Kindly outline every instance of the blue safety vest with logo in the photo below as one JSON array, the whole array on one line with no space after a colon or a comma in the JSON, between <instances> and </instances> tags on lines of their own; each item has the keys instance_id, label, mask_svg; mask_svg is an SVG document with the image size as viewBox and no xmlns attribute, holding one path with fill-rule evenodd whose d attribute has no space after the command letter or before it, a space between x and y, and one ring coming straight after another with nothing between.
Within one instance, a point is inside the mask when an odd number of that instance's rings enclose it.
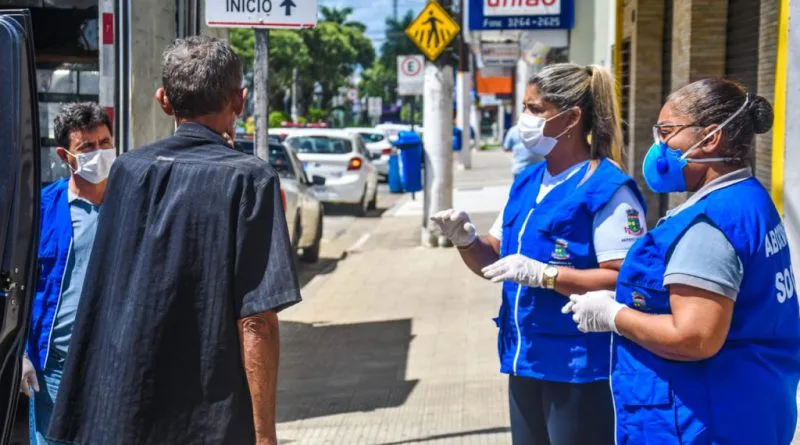
<instances>
[{"instance_id":1,"label":"blue safety vest with logo","mask_svg":"<svg viewBox=\"0 0 800 445\"><path fill-rule=\"evenodd\" d=\"M765 189L753 177L712 192L691 206L664 220L631 248L619 274L616 295L618 301L634 309L651 314L671 314L669 292L663 285L666 263L669 253L684 232L699 218L706 218L727 237L742 263L744 275L735 304L728 336L720 351L709 359L688 362L663 359L624 337L614 336L612 351L612 388L617 419L617 444L666 444L703 445L707 444L784 445L791 442L796 422L796 392L800 375L800 324L796 284L792 273L788 244L781 220Z\"/></svg>"},{"instance_id":2,"label":"blue safety vest with logo","mask_svg":"<svg viewBox=\"0 0 800 445\"><path fill-rule=\"evenodd\" d=\"M546 167L545 161L531 166L520 174L512 187L503 215L501 257L520 254L544 263L581 269L599 268L593 242L593 218L623 185L635 193L644 208L645 203L635 182L607 160L602 160L587 178L589 163L565 182L552 189L540 203L535 203ZM503 286L503 301L496 322L499 328L498 345L502 373L557 382L582 383L608 379L610 336L605 333L584 334L577 330L571 316L562 314L561 309L569 300L552 290L529 287L506 281Z\"/></svg>"}]
</instances>

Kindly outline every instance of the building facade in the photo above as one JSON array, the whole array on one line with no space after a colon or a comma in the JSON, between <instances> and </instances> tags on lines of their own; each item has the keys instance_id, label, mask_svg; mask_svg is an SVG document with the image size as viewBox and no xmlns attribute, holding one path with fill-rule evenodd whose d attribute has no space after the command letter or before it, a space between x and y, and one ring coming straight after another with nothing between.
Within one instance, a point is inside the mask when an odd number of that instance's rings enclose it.
<instances>
[{"instance_id":1,"label":"building facade","mask_svg":"<svg viewBox=\"0 0 800 445\"><path fill-rule=\"evenodd\" d=\"M778 14L781 0L619 0L617 6L618 24L621 28L615 50L618 60L614 63L621 86L623 119L626 123L626 165L642 185L641 170L642 161L652 142L652 126L656 121L660 108L670 92L696 80L712 77L725 77L739 81L752 91L775 103L775 81L778 38ZM755 155L752 160L756 176L768 189L772 189L773 133L757 136ZM672 194L668 197L647 192L649 220L651 225L670 208L685 200L686 195Z\"/></svg>"},{"instance_id":2,"label":"building facade","mask_svg":"<svg viewBox=\"0 0 800 445\"><path fill-rule=\"evenodd\" d=\"M154 93L161 84L161 52L175 38L204 33L226 38L227 30L205 27L204 0L0 0L0 9L30 8L32 14L36 55L42 147L42 180L49 183L70 173L56 155L52 121L64 104L76 101L95 101L106 107L114 119L116 145L120 153L170 135L175 127L172 120L166 117L154 100Z\"/></svg>"}]
</instances>

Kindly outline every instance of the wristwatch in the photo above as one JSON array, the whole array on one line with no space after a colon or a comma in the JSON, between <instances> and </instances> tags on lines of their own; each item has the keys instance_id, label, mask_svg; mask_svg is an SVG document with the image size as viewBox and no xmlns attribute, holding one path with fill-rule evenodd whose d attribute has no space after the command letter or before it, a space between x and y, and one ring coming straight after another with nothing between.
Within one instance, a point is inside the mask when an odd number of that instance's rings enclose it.
<instances>
[{"instance_id":1,"label":"wristwatch","mask_svg":"<svg viewBox=\"0 0 800 445\"><path fill-rule=\"evenodd\" d=\"M543 271L543 288L551 290L555 289L556 282L559 272L557 266L547 265Z\"/></svg>"}]
</instances>

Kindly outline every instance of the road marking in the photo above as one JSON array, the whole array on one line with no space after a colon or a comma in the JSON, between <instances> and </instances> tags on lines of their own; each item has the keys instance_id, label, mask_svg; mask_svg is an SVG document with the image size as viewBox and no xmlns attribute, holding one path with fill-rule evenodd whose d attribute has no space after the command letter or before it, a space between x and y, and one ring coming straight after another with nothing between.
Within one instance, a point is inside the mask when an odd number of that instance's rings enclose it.
<instances>
[{"instance_id":1,"label":"road marking","mask_svg":"<svg viewBox=\"0 0 800 445\"><path fill-rule=\"evenodd\" d=\"M361 248L368 241L371 236L371 233L365 233L349 248L345 251L350 252L355 251Z\"/></svg>"}]
</instances>

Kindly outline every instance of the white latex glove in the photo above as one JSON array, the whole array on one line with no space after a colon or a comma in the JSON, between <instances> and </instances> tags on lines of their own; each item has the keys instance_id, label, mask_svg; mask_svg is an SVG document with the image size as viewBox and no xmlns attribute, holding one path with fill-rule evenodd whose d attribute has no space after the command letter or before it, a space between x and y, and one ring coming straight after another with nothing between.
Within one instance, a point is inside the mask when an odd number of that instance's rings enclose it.
<instances>
[{"instance_id":1,"label":"white latex glove","mask_svg":"<svg viewBox=\"0 0 800 445\"><path fill-rule=\"evenodd\" d=\"M22 370L20 391L30 398L33 396L32 390L36 392L40 390L36 373L32 363L25 355L22 360Z\"/></svg>"},{"instance_id":2,"label":"white latex glove","mask_svg":"<svg viewBox=\"0 0 800 445\"><path fill-rule=\"evenodd\" d=\"M449 209L434 214L430 219L441 232L441 234L450 240L458 247L468 247L477 240L476 229L466 212Z\"/></svg>"},{"instance_id":3,"label":"white latex glove","mask_svg":"<svg viewBox=\"0 0 800 445\"><path fill-rule=\"evenodd\" d=\"M562 313L567 314L573 312L573 319L578 325L578 329L582 332L586 333L591 332L613 332L619 334L615 322L616 315L626 306L615 301L615 291L599 290L580 295L571 295L570 300L562 309Z\"/></svg>"},{"instance_id":4,"label":"white latex glove","mask_svg":"<svg viewBox=\"0 0 800 445\"><path fill-rule=\"evenodd\" d=\"M493 282L512 281L530 287L542 287L544 269L548 266L546 264L519 254L515 254L503 258L492 264L482 269L483 276Z\"/></svg>"}]
</instances>

